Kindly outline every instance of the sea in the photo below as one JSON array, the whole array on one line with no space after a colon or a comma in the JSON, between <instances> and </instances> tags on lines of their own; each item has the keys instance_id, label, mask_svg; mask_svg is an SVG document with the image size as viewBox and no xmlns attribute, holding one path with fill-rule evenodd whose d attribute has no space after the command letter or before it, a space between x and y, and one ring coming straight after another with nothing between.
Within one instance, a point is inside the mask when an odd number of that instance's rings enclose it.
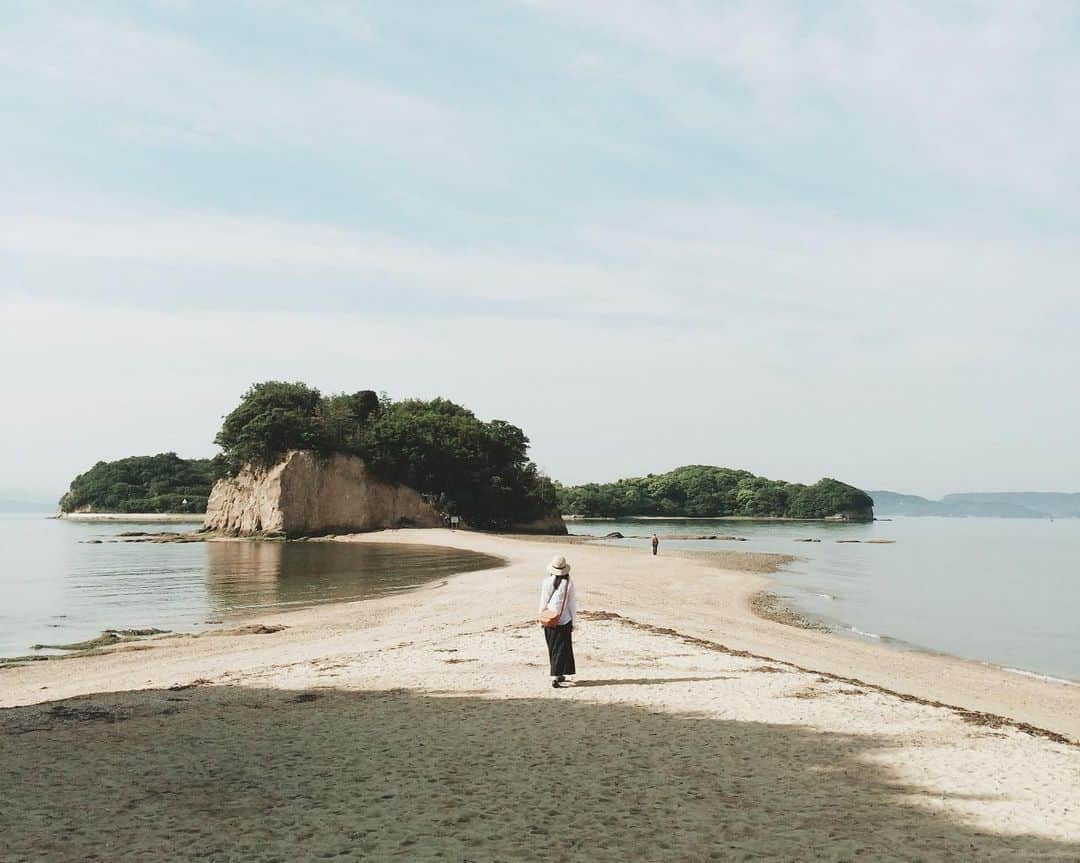
<instances>
[{"instance_id":1,"label":"sea","mask_svg":"<svg viewBox=\"0 0 1080 863\"><path fill-rule=\"evenodd\" d=\"M151 629L195 633L229 625L255 614L338 601L364 599L429 587L454 574L500 566L500 558L438 546L409 546L387 543L270 542L156 543L123 541L122 533L188 532L199 524L86 523L61 520L38 514L0 514L0 658L61 652L56 648L96 637L104 630Z\"/></svg>"},{"instance_id":2,"label":"sea","mask_svg":"<svg viewBox=\"0 0 1080 863\"><path fill-rule=\"evenodd\" d=\"M1080 683L1080 519L1027 519L899 517L870 523L695 520L574 521L569 524L572 533L603 536L616 531L627 538L603 541L638 548L647 554L650 534L683 538L662 540L660 549L759 551L794 555L798 558L773 576L773 590L790 608L844 636L905 649L932 651L997 665L1014 672ZM738 540L691 540L690 536L738 536Z\"/></svg>"},{"instance_id":3,"label":"sea","mask_svg":"<svg viewBox=\"0 0 1080 863\"><path fill-rule=\"evenodd\" d=\"M649 535L662 535L660 554L673 549L757 551L794 555L796 559L772 576L772 590L790 607L843 636L906 650L933 651L997 665L1014 672L1080 683L1080 520L901 517L867 523L695 520L571 521L570 532L600 536L619 531L626 538L599 540L648 552ZM33 649L34 645L64 645L96 637L105 629L209 630L255 614L336 601L362 599L429 587L454 574L497 566L499 559L457 549L380 544L244 542L155 544L118 541L121 533L193 530L197 524L86 523L53 519L40 514L0 515L0 657L56 652L56 648ZM693 538L710 535L739 537L734 540Z\"/></svg>"}]
</instances>

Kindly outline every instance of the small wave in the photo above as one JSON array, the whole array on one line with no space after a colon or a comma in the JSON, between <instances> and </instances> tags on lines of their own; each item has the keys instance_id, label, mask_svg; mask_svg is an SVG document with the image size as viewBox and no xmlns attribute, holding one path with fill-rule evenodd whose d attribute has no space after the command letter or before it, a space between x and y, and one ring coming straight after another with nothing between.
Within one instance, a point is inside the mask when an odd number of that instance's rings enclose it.
<instances>
[{"instance_id":1,"label":"small wave","mask_svg":"<svg viewBox=\"0 0 1080 863\"><path fill-rule=\"evenodd\" d=\"M1080 686L1080 682L1061 678L1053 676L1007 666L1002 666L1002 670L1011 673L1044 681L1071 686Z\"/></svg>"},{"instance_id":2,"label":"small wave","mask_svg":"<svg viewBox=\"0 0 1080 863\"><path fill-rule=\"evenodd\" d=\"M834 600L836 597L833 595L825 593L815 593L814 595L820 598L828 600Z\"/></svg>"},{"instance_id":3,"label":"small wave","mask_svg":"<svg viewBox=\"0 0 1080 863\"><path fill-rule=\"evenodd\" d=\"M857 635L877 640L882 640L882 636L876 633L863 631L853 626L849 627L849 631Z\"/></svg>"}]
</instances>

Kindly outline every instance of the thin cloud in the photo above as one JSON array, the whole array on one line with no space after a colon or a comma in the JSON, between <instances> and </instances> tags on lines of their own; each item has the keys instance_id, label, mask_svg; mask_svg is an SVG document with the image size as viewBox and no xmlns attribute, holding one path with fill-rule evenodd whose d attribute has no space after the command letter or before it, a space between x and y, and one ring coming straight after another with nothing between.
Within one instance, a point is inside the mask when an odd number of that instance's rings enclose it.
<instances>
[{"instance_id":1,"label":"thin cloud","mask_svg":"<svg viewBox=\"0 0 1080 863\"><path fill-rule=\"evenodd\" d=\"M1080 313L1080 302L1070 277L1080 266L1080 254L1073 244L1049 240L1013 240L856 226L840 221L789 220L768 211L734 207L701 207L646 202L613 221L586 225L556 254L492 246L467 249L321 223L286 221L199 211L100 212L84 218L13 213L0 219L0 250L23 267L11 270L8 288L48 293L50 284L99 281L129 287L144 283L143 304L153 304L154 292L173 281L210 282L206 302L221 288L234 291L241 278L303 280L310 298L320 287L348 279L358 303L371 292L398 293L400 314L423 317L427 298L521 304L520 318L542 317L604 319L608 327L629 328L642 318L656 324L699 326L721 323L786 330L806 340L834 341L848 328L890 329L950 343L971 357L994 351L1008 333L1023 333L1051 308L1056 316ZM922 364L957 354L911 349L910 355ZM904 350L912 336L890 342L890 351ZM868 344L865 362L874 362L877 347ZM161 301L171 303L176 292L169 291Z\"/></svg>"},{"instance_id":2,"label":"thin cloud","mask_svg":"<svg viewBox=\"0 0 1080 863\"><path fill-rule=\"evenodd\" d=\"M192 269L219 268L267 273L287 271L308 281L343 273L382 287L458 298L513 299L549 303L570 303L595 311L617 301L623 310L645 309L653 297L652 286L643 282L629 269L601 267L586 261L566 261L550 256L512 254L498 249L476 250L440 248L388 235L363 232L326 224L300 223L182 211L174 214L141 214L136 217L79 219L17 215L0 220L0 249L11 256L45 261L47 269L63 272L63 260L99 261L116 268L149 264L161 268L187 267Z\"/></svg>"},{"instance_id":3,"label":"thin cloud","mask_svg":"<svg viewBox=\"0 0 1080 863\"><path fill-rule=\"evenodd\" d=\"M140 27L122 20L82 14L63 14L32 19L19 32L0 39L0 64L29 87L43 84L74 97L80 103L114 111L119 125L151 140L181 142L194 146L292 147L322 153L356 147L403 154L423 152L445 168L449 156L442 142L460 136L459 145L470 140L466 127L448 106L436 104L414 93L386 83L307 65L297 60L282 65L257 65L231 60L187 38Z\"/></svg>"},{"instance_id":4,"label":"thin cloud","mask_svg":"<svg viewBox=\"0 0 1080 863\"><path fill-rule=\"evenodd\" d=\"M0 140L0 353L10 369L4 399L23 408L1 464L19 486L50 470L62 480L100 458L159 448L204 452L216 422L253 379L302 378L327 389L381 386L398 395L446 395L527 428L542 462L564 481L599 479L687 462L728 463L789 480L834 475L858 483L936 493L966 486L1056 486L1080 482L1068 459L1079 415L1069 398L1080 298L1076 291L1080 124L1072 117L1080 81L1071 4L545 2L514 8L481 2L468 22L446 4L293 7L271 0L205 10L202 4L22 4L0 31Z\"/></svg>"},{"instance_id":5,"label":"thin cloud","mask_svg":"<svg viewBox=\"0 0 1080 863\"><path fill-rule=\"evenodd\" d=\"M770 133L794 136L821 132L845 115L853 119L851 133L865 138L882 159L1046 200L1059 196L1063 179L1075 188L1078 178L1074 154L1080 144L1080 128L1072 109L1080 95L1080 59L1070 42L1079 22L1076 7L1058 1L949 7L935 2L888 2L797 7L785 2L663 3L650 0L605 0L586 4L565 0L525 0L538 13L568 18L640 52L620 78L635 84L673 118L694 128L708 127L760 142ZM738 88L734 97L740 110L730 113L725 96L699 81L711 72Z\"/></svg>"}]
</instances>

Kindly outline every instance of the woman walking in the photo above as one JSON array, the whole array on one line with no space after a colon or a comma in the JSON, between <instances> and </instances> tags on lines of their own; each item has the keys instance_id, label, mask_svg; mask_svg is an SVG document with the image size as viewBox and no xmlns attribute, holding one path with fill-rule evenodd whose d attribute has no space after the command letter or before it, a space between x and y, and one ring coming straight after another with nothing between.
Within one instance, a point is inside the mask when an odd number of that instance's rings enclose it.
<instances>
[{"instance_id":1,"label":"woman walking","mask_svg":"<svg viewBox=\"0 0 1080 863\"><path fill-rule=\"evenodd\" d=\"M576 616L575 590L570 578L570 566L562 555L554 557L548 568L548 573L541 585L539 620L544 629L548 649L553 688L559 688L565 681L566 676L576 674L572 642L573 623Z\"/></svg>"}]
</instances>

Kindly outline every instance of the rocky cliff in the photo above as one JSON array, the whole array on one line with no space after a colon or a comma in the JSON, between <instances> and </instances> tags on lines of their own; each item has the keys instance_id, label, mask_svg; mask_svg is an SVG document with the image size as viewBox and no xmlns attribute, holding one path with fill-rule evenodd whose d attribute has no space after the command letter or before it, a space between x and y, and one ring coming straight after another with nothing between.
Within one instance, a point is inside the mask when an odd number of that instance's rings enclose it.
<instances>
[{"instance_id":1,"label":"rocky cliff","mask_svg":"<svg viewBox=\"0 0 1080 863\"><path fill-rule=\"evenodd\" d=\"M568 530L561 515L558 511L554 511L537 519L527 522L521 522L510 524L508 531L512 533L554 535L568 535Z\"/></svg>"},{"instance_id":2,"label":"rocky cliff","mask_svg":"<svg viewBox=\"0 0 1080 863\"><path fill-rule=\"evenodd\" d=\"M338 455L322 459L307 451L292 451L279 463L268 469L245 468L237 476L219 480L210 492L203 528L238 535L283 534L288 537L366 531L405 526L436 527L443 525L443 517L412 488L383 481L373 476L358 457Z\"/></svg>"}]
</instances>

